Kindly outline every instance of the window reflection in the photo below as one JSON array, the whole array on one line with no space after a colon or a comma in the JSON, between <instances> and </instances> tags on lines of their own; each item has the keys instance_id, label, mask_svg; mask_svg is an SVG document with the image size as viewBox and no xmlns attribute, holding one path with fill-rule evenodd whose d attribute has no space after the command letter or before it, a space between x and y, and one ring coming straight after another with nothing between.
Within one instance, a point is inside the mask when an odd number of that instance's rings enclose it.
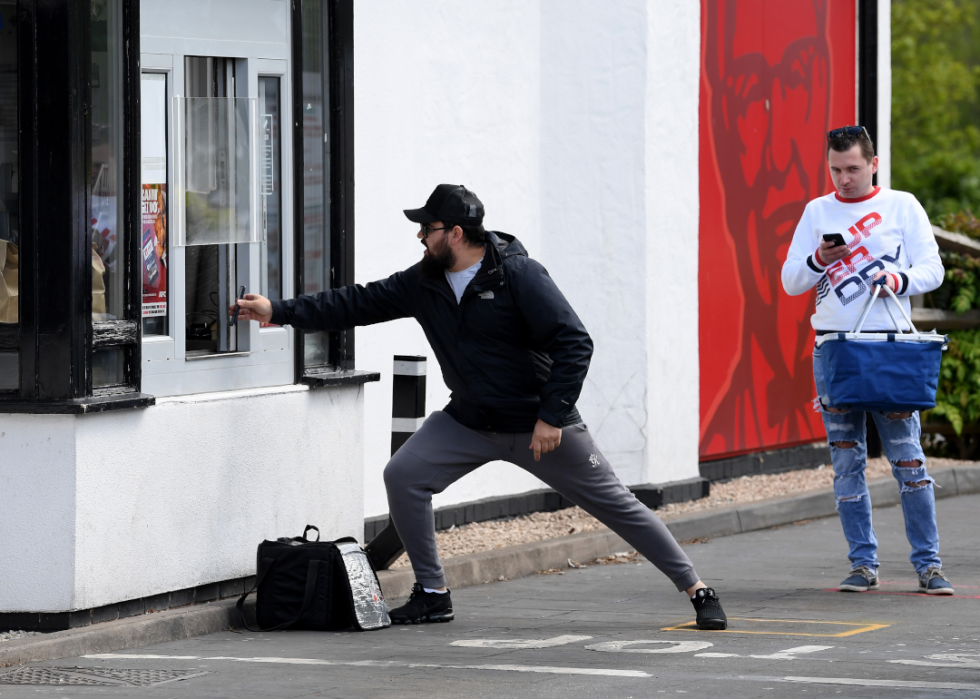
<instances>
[{"instance_id":1,"label":"window reflection","mask_svg":"<svg viewBox=\"0 0 980 699\"><path fill-rule=\"evenodd\" d=\"M19 307L19 202L18 122L16 0L0 0L0 323L17 323ZM0 384L9 366L0 361Z\"/></svg>"},{"instance_id":2,"label":"window reflection","mask_svg":"<svg viewBox=\"0 0 980 699\"><path fill-rule=\"evenodd\" d=\"M111 320L124 318L124 292L125 274L123 232L118 224L123 220L123 106L121 0L91 0L91 72L90 76L92 133L91 165L92 289L93 320Z\"/></svg>"},{"instance_id":3,"label":"window reflection","mask_svg":"<svg viewBox=\"0 0 980 699\"><path fill-rule=\"evenodd\" d=\"M329 166L329 105L327 51L327 24L326 3L321 0L303 0L301 9L302 25L303 167L304 206L303 217L304 255L304 293L313 294L331 287L330 267ZM325 332L305 334L305 366L321 366L329 363L329 335Z\"/></svg>"}]
</instances>

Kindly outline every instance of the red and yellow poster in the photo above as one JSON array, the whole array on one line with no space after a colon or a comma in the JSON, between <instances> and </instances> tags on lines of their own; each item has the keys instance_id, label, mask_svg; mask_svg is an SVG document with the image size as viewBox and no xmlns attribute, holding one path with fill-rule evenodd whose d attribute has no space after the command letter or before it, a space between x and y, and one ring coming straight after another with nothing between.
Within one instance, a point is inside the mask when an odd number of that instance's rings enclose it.
<instances>
[{"instance_id":1,"label":"red and yellow poster","mask_svg":"<svg viewBox=\"0 0 980 699\"><path fill-rule=\"evenodd\" d=\"M814 395L811 360L814 335L808 319L814 310L814 293L790 298L781 287L780 274L795 228L808 200L832 191L825 155L827 130L856 122L856 0L702 0L702 47L700 93L700 250L699 254L701 459L710 459L816 441L824 436L820 415L810 408Z\"/></svg>"},{"instance_id":2,"label":"red and yellow poster","mask_svg":"<svg viewBox=\"0 0 980 699\"><path fill-rule=\"evenodd\" d=\"M141 252L143 285L142 290L142 318L166 316L167 310L167 245L166 184L142 184L142 221Z\"/></svg>"}]
</instances>

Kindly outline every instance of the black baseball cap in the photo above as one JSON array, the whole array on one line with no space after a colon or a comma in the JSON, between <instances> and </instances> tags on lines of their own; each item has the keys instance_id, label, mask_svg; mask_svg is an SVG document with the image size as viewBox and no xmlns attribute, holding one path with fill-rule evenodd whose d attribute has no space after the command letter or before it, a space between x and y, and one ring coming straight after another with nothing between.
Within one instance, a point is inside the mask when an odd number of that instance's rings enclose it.
<instances>
[{"instance_id":1,"label":"black baseball cap","mask_svg":"<svg viewBox=\"0 0 980 699\"><path fill-rule=\"evenodd\" d=\"M475 194L462 185L440 184L434 190L423 207L419 209L404 210L404 214L410 221L420 224L428 224L438 221L447 222L459 225L476 226L482 224L485 211L482 203Z\"/></svg>"}]
</instances>

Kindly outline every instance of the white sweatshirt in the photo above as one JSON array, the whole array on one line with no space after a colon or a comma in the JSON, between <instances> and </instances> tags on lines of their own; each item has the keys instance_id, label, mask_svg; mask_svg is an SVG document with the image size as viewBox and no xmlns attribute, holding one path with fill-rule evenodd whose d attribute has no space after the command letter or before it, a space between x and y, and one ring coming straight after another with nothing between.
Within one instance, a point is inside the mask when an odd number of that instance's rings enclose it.
<instances>
[{"instance_id":1,"label":"white sweatshirt","mask_svg":"<svg viewBox=\"0 0 980 699\"><path fill-rule=\"evenodd\" d=\"M874 193L859 199L840 199L835 192L810 201L797 227L781 275L784 288L789 295L800 295L817 286L816 311L811 318L811 324L816 330L850 331L862 312L870 293L870 281L877 271L894 273L898 281L898 296L907 313L911 310L908 296L928 292L938 287L944 279L944 270L930 222L925 211L912 194L876 187ZM849 256L828 266L821 263L815 253L826 233L842 233L851 252ZM904 330L908 329L891 299L886 297L877 300L863 327L864 331L893 330L895 326L883 304L892 304L892 312Z\"/></svg>"}]
</instances>

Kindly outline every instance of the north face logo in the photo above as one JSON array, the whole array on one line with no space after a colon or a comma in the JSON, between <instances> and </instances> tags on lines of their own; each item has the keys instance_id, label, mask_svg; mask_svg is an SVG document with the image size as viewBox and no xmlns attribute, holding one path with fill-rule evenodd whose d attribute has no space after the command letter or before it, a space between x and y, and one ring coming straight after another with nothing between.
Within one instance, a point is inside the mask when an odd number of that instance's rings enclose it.
<instances>
[{"instance_id":1,"label":"north face logo","mask_svg":"<svg viewBox=\"0 0 980 699\"><path fill-rule=\"evenodd\" d=\"M494 298L494 292L492 291L487 291L479 294L480 299L489 300Z\"/></svg>"}]
</instances>

